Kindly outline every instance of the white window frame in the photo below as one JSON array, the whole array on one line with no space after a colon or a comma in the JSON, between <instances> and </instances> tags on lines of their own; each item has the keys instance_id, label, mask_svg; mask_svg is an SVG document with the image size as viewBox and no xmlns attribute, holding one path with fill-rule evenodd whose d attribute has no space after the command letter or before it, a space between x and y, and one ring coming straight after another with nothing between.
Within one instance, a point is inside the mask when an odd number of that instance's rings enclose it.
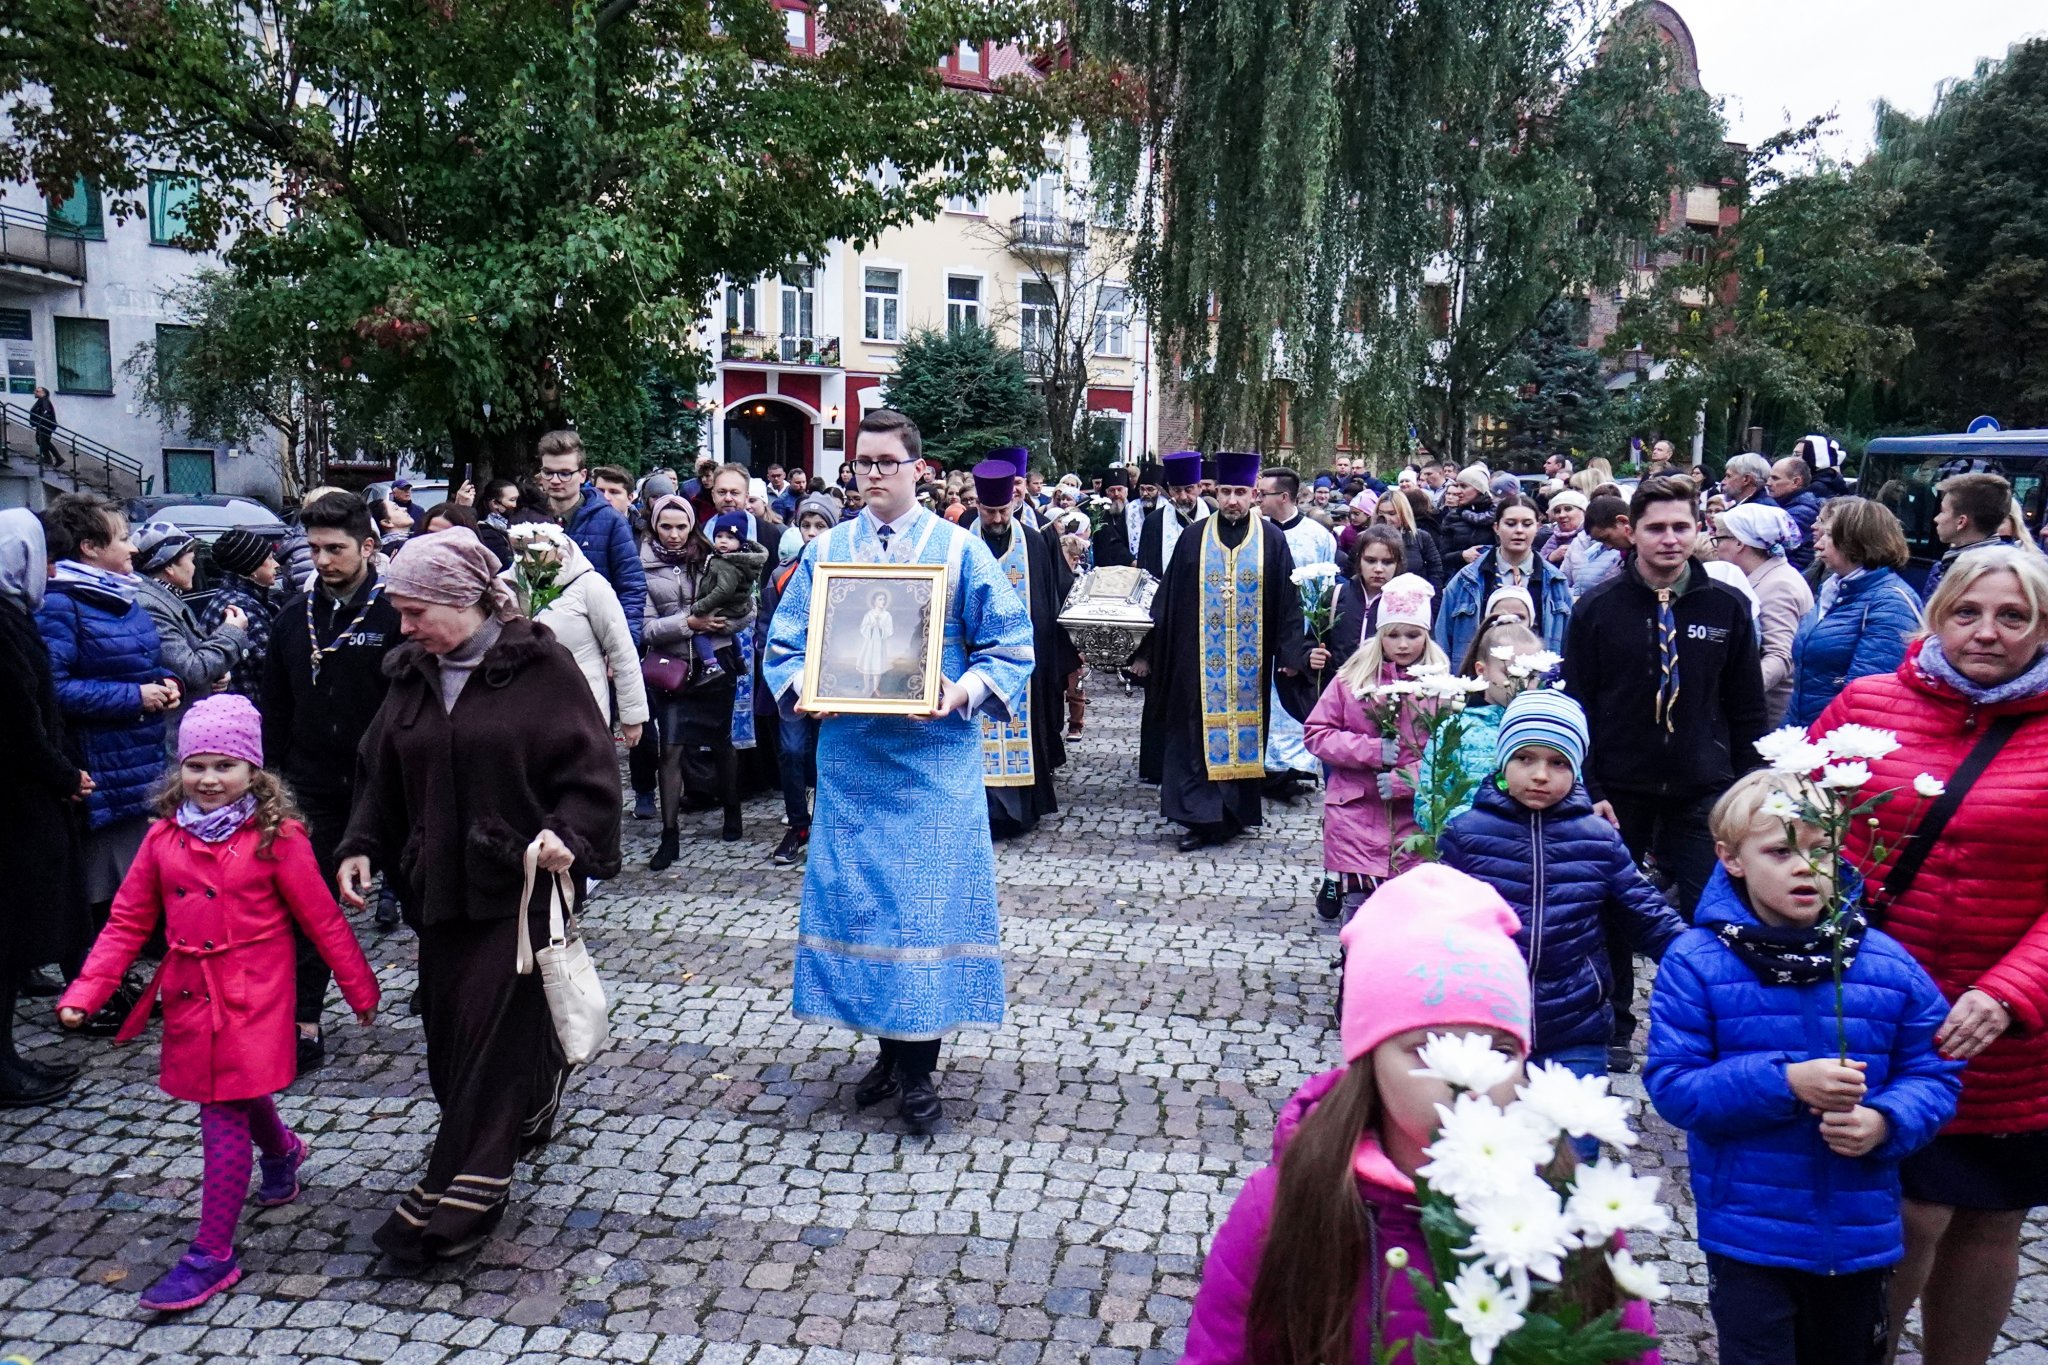
<instances>
[{"instance_id":1,"label":"white window frame","mask_svg":"<svg viewBox=\"0 0 2048 1365\"><path fill-rule=\"evenodd\" d=\"M760 335L758 281L737 282L729 281L725 287L725 303L726 331L731 332L736 330L745 335ZM738 314L738 326L734 321L735 312Z\"/></svg>"},{"instance_id":2,"label":"white window frame","mask_svg":"<svg viewBox=\"0 0 2048 1365\"><path fill-rule=\"evenodd\" d=\"M1019 282L1019 348L1029 359L1038 349L1048 359L1052 359L1050 352L1058 326L1058 289L1035 276L1025 276ZM1034 303L1026 298L1026 291L1043 288L1051 297L1051 303Z\"/></svg>"},{"instance_id":3,"label":"white window frame","mask_svg":"<svg viewBox=\"0 0 2048 1365\"><path fill-rule=\"evenodd\" d=\"M1092 419L1098 421L1113 421L1119 426L1119 433L1117 445L1117 455L1120 463L1128 454L1131 422L1131 414L1114 410L1099 410L1090 414Z\"/></svg>"},{"instance_id":4,"label":"white window frame","mask_svg":"<svg viewBox=\"0 0 2048 1365\"><path fill-rule=\"evenodd\" d=\"M903 266L894 262L871 260L862 262L863 280L863 339L871 343L891 345L900 343L903 334L902 319L908 272ZM870 277L877 271L895 276L893 287L885 290L875 288Z\"/></svg>"},{"instance_id":5,"label":"white window frame","mask_svg":"<svg viewBox=\"0 0 2048 1365\"><path fill-rule=\"evenodd\" d=\"M816 266L796 265L790 268L792 273L781 276L779 319L782 323L781 337L816 338Z\"/></svg>"},{"instance_id":6,"label":"white window frame","mask_svg":"<svg viewBox=\"0 0 2048 1365\"><path fill-rule=\"evenodd\" d=\"M1128 284L1106 282L1099 287L1093 341L1094 354L1108 358L1128 359L1130 352L1129 337L1132 319L1131 296ZM1113 289L1120 297L1120 307L1108 307L1107 296Z\"/></svg>"},{"instance_id":7,"label":"white window frame","mask_svg":"<svg viewBox=\"0 0 2048 1365\"><path fill-rule=\"evenodd\" d=\"M978 272L949 270L946 275L946 316L947 330L950 334L970 319L975 326L983 326L988 304L986 275ZM973 300L956 299L952 291L955 282L971 282L976 289ZM966 312L970 306L972 310L971 319Z\"/></svg>"}]
</instances>

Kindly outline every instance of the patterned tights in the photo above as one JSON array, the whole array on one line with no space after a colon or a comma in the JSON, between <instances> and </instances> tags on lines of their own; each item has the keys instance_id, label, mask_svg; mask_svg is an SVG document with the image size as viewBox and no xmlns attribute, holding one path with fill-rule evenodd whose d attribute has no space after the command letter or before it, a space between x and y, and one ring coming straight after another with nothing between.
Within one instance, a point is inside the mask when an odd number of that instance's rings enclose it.
<instances>
[{"instance_id":1,"label":"patterned tights","mask_svg":"<svg viewBox=\"0 0 2048 1365\"><path fill-rule=\"evenodd\" d=\"M278 1114L272 1099L267 1096L254 1099L201 1104L200 1122L204 1159L204 1174L199 1225L192 1248L218 1260L232 1255L235 1232L248 1196L252 1165L252 1141L268 1157L284 1156L291 1148L291 1135Z\"/></svg>"}]
</instances>

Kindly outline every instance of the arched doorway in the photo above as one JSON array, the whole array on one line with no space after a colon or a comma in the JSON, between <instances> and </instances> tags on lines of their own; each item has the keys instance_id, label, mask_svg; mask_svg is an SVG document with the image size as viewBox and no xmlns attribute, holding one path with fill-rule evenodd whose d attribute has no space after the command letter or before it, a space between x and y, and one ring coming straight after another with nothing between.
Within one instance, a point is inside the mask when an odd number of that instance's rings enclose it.
<instances>
[{"instance_id":1,"label":"arched doorway","mask_svg":"<svg viewBox=\"0 0 2048 1365\"><path fill-rule=\"evenodd\" d=\"M810 468L810 419L797 408L767 395L744 400L727 411L725 422L725 448L727 461L747 465L756 476L764 475L771 465L780 465L787 469Z\"/></svg>"}]
</instances>

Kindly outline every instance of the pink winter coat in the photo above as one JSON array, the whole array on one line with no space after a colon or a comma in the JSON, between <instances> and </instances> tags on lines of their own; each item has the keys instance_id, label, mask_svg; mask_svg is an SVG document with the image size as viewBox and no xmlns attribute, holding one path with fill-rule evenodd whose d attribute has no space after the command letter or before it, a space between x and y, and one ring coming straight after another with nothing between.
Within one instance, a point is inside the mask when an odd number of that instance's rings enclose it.
<instances>
[{"instance_id":1,"label":"pink winter coat","mask_svg":"<svg viewBox=\"0 0 2048 1365\"><path fill-rule=\"evenodd\" d=\"M1273 1140L1274 1162L1249 1178L1212 1242L1192 1311L1182 1365L1241 1365L1250 1359L1247 1317L1277 1190L1280 1159L1286 1145L1311 1110L1345 1075L1339 1068L1310 1078L1280 1111ZM1407 1251L1411 1265L1427 1269L1430 1262L1412 1186L1370 1137L1359 1152L1357 1189L1374 1213L1380 1257L1397 1246ZM1385 1289L1386 1305L1378 1328L1382 1346L1411 1341L1429 1328L1426 1312L1417 1304L1408 1273L1389 1274L1382 1259L1369 1270ZM1374 1365L1374 1286L1359 1285L1352 1335L1354 1360L1360 1365ZM1645 1302L1629 1301L1619 1323L1625 1329L1655 1336L1654 1316ZM1391 1356L1392 1365L1412 1365L1412 1353L1404 1346ZM1635 1365L1661 1365L1661 1354L1652 1348Z\"/></svg>"},{"instance_id":2,"label":"pink winter coat","mask_svg":"<svg viewBox=\"0 0 2048 1365\"><path fill-rule=\"evenodd\" d=\"M175 1098L204 1103L264 1097L285 1089L296 1076L296 953L291 926L296 922L332 968L343 998L356 1013L375 1010L380 991L356 939L324 883L302 824L287 822L268 853L259 856L260 831L248 826L223 843L210 844L189 835L172 820L161 820L149 830L79 977L65 991L58 1006L92 1013L106 1004L161 915L169 947L155 980L115 1041L128 1042L146 1026L153 997L160 991L164 1029L159 1084Z\"/></svg>"},{"instance_id":3,"label":"pink winter coat","mask_svg":"<svg viewBox=\"0 0 2048 1365\"><path fill-rule=\"evenodd\" d=\"M1382 736L1368 708L1341 678L1331 681L1304 724L1306 748L1325 763L1324 870L1385 877L1413 866L1414 858L1392 852L1403 840L1419 832L1414 818L1412 778L1420 759L1423 736L1413 719L1402 720L1396 753L1395 774L1391 782L1392 801L1380 797L1376 778L1387 769ZM1382 684L1405 678L1405 671L1387 663L1378 675Z\"/></svg>"}]
</instances>

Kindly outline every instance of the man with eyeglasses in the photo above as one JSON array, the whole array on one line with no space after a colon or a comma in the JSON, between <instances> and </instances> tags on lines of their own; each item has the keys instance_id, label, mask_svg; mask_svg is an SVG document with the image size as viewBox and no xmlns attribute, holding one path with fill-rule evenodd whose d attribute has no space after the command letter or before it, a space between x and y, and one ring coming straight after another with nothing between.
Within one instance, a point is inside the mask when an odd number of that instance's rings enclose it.
<instances>
[{"instance_id":1,"label":"man with eyeglasses","mask_svg":"<svg viewBox=\"0 0 2048 1365\"><path fill-rule=\"evenodd\" d=\"M1257 488L1260 515L1284 535L1296 570L1312 565L1327 565L1335 569L1338 545L1330 530L1305 515L1299 503L1300 478L1294 469L1275 465L1261 471ZM1269 710L1269 739L1266 754L1267 794L1291 804L1304 782L1311 784L1322 774L1320 764L1306 748L1302 722L1287 714L1275 690ZM1335 574L1298 585L1304 619L1325 590L1335 591Z\"/></svg>"},{"instance_id":2,"label":"man with eyeglasses","mask_svg":"<svg viewBox=\"0 0 2048 1365\"><path fill-rule=\"evenodd\" d=\"M1147 710L1156 717L1162 761L1161 814L1187 831L1178 844L1182 853L1222 844L1261 822L1268 723L1276 701L1300 720L1316 700L1306 679L1307 645L1287 537L1254 511L1260 459L1250 452L1220 452L1218 458L1218 512L1181 538L1152 604L1153 625L1132 663L1132 671L1147 678ZM1222 659L1221 668L1205 668L1204 660Z\"/></svg>"},{"instance_id":3,"label":"man with eyeglasses","mask_svg":"<svg viewBox=\"0 0 2048 1365\"><path fill-rule=\"evenodd\" d=\"M802 897L795 965L794 1011L801 1020L833 1024L880 1038L879 1055L853 1092L862 1109L898 1095L901 1116L914 1133L928 1133L941 1112L933 1077L942 1038L960 1027L999 1027L1006 1005L993 854L984 796L981 715L1012 723L1023 713L1034 661L1031 618L985 543L916 502L923 467L919 429L902 413L878 408L859 422L852 472L865 505L858 515L809 541L782 591L764 653L763 680L785 716L799 715L809 638L813 577L817 564L942 565L946 568L941 691L933 710L918 716L817 713L816 800Z\"/></svg>"},{"instance_id":4,"label":"man with eyeglasses","mask_svg":"<svg viewBox=\"0 0 2048 1365\"><path fill-rule=\"evenodd\" d=\"M538 445L540 464L538 480L554 520L573 538L599 573L612 585L624 610L636 647L640 643L646 593L645 574L631 527L596 488L584 484L584 450L579 434L568 429L544 434Z\"/></svg>"}]
</instances>

